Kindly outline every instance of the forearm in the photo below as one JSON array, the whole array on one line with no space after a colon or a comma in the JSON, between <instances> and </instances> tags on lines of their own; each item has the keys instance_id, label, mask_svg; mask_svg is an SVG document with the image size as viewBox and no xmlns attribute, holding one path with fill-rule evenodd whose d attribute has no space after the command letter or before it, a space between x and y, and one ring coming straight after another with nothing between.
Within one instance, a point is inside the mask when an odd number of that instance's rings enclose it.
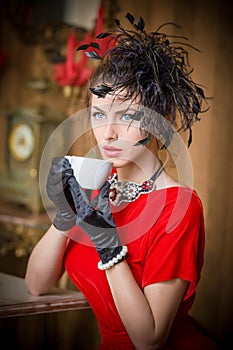
<instances>
[{"instance_id":1,"label":"forearm","mask_svg":"<svg viewBox=\"0 0 233 350\"><path fill-rule=\"evenodd\" d=\"M61 276L63 269L63 260L64 254L66 247L68 237L63 232L59 231L52 225L49 229L37 244L33 250L30 256L27 267L26 271L25 280L26 285L29 291L34 295L38 295L43 294L49 291L57 282Z\"/></svg>"},{"instance_id":2,"label":"forearm","mask_svg":"<svg viewBox=\"0 0 233 350\"><path fill-rule=\"evenodd\" d=\"M127 331L136 349L144 350L145 349L159 349L158 340L156 336L154 320L150 307L144 294L136 282L126 261L114 266L110 269L106 271L108 281L117 309Z\"/></svg>"}]
</instances>

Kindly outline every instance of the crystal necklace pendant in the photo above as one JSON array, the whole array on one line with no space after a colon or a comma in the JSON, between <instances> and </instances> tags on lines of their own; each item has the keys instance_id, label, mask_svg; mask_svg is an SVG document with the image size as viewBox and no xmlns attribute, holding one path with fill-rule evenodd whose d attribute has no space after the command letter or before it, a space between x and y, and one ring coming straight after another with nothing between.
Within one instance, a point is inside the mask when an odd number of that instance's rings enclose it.
<instances>
[{"instance_id":1,"label":"crystal necklace pendant","mask_svg":"<svg viewBox=\"0 0 233 350\"><path fill-rule=\"evenodd\" d=\"M109 200L112 205L117 206L121 204L123 202L133 202L142 194L146 194L152 192L155 188L155 180L161 173L163 169L161 166L152 177L151 179L145 181L141 184L138 184L134 182L129 182L123 183L117 180L117 175L116 173L112 175L108 181L110 182L109 195Z\"/></svg>"}]
</instances>

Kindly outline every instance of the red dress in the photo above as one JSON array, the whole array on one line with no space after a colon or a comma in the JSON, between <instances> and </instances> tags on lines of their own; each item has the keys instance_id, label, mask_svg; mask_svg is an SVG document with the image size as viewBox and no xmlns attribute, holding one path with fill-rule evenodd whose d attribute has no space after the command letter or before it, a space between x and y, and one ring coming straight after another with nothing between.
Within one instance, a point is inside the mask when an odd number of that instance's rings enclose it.
<instances>
[{"instance_id":1,"label":"red dress","mask_svg":"<svg viewBox=\"0 0 233 350\"><path fill-rule=\"evenodd\" d=\"M172 187L166 189L158 190L140 196L136 201L112 207L112 211L122 244L126 244L128 248L128 256L127 261L136 280L141 289L148 285L158 282L180 278L188 281L188 285L172 328L171 332L164 349L191 350L219 349L203 332L200 325L188 314L195 298L195 294L203 263L204 243L204 225L202 204L196 192L190 189L182 187ZM100 349L126 350L134 348L116 309L106 277L105 272L97 268L99 257L95 249L91 244L87 235L77 227L71 230L71 236L65 257L65 267L72 281L83 293L89 302L97 318L102 340Z\"/></svg>"}]
</instances>

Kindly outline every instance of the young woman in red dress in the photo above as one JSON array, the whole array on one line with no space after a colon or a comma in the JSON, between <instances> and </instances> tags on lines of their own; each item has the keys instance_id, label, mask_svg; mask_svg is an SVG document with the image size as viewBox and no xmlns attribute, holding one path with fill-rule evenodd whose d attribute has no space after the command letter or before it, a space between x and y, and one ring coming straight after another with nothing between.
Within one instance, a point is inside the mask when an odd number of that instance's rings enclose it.
<instances>
[{"instance_id":1,"label":"young woman in red dress","mask_svg":"<svg viewBox=\"0 0 233 350\"><path fill-rule=\"evenodd\" d=\"M103 34L99 40L114 39L114 44L103 56L90 84L90 122L101 156L113 163L114 171L101 189L89 198L75 178L68 159L61 157L53 160L47 182L47 193L58 209L53 224L34 249L29 260L26 273L26 284L31 293L37 295L48 292L58 281L65 269L76 286L87 298L97 318L102 340L100 348L117 350L140 349L214 350L219 348L207 335L202 326L188 314L193 303L202 268L205 236L202 203L195 190L169 176L159 158L159 149L164 148L173 158L181 153L177 130L182 131L190 130L202 110L200 105L207 100L202 90L193 82L187 68L187 51L182 47L169 42L170 38L159 32L147 33L144 28L145 22L140 18L136 24L133 15L127 14L127 18L134 29L126 31L117 20L117 32ZM88 48L90 57L97 57L98 47L91 44ZM177 165L178 173L182 171Z\"/></svg>"}]
</instances>

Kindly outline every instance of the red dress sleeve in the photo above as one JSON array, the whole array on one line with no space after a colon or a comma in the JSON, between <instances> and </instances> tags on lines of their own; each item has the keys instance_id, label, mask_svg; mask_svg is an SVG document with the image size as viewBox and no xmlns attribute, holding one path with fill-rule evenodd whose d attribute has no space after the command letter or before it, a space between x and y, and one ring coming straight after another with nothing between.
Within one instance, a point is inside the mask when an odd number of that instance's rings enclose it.
<instances>
[{"instance_id":1,"label":"red dress sleeve","mask_svg":"<svg viewBox=\"0 0 233 350\"><path fill-rule=\"evenodd\" d=\"M159 220L158 220L150 231L147 246L147 251L142 280L142 287L158 282L180 278L189 282L183 301L188 298L196 291L197 284L200 278L201 269L203 264L204 244L204 225L202 204L196 192L185 188L180 190L168 200ZM179 192L179 201L177 194Z\"/></svg>"}]
</instances>

